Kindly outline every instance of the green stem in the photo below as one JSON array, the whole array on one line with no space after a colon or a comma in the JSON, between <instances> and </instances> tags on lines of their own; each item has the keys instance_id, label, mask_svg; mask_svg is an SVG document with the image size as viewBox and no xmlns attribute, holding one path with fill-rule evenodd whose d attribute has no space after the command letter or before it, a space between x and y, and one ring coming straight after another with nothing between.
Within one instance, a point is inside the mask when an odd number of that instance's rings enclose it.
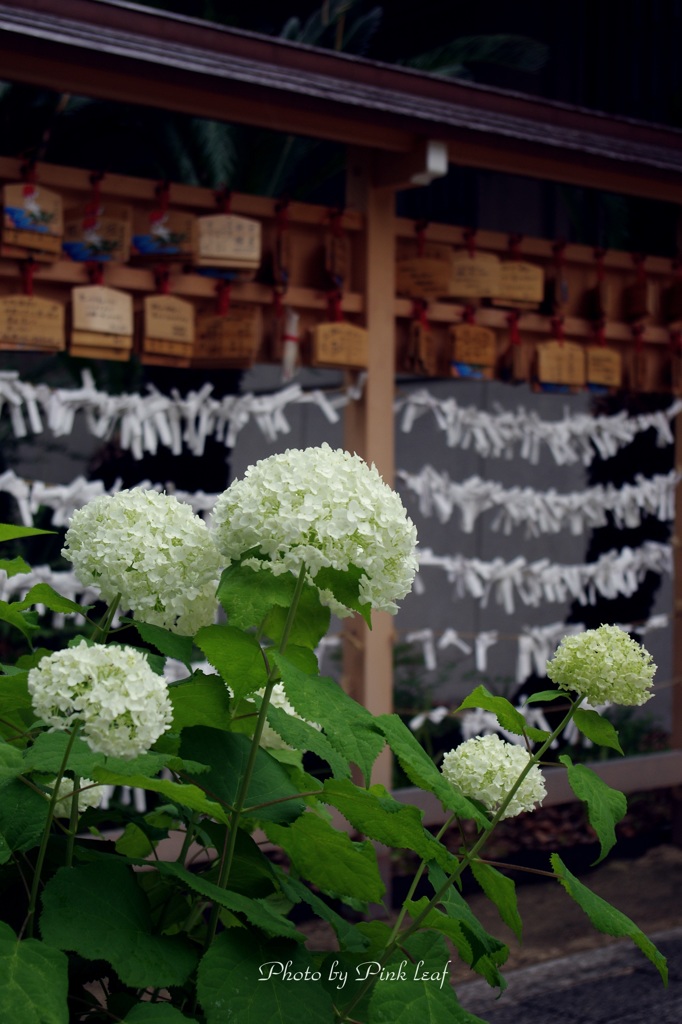
<instances>
[{"instance_id":1,"label":"green stem","mask_svg":"<svg viewBox=\"0 0 682 1024\"><path fill-rule=\"evenodd\" d=\"M28 938L33 937L37 901L40 885L42 871L47 850L52 823L60 785L66 769L71 751L79 730L78 724L70 735L55 782L49 804L47 818L41 841L33 877L27 915L22 933L25 929Z\"/></svg>"},{"instance_id":2,"label":"green stem","mask_svg":"<svg viewBox=\"0 0 682 1024\"><path fill-rule=\"evenodd\" d=\"M269 702L274 687L278 680L278 671L273 662L269 672L245 770L241 779L222 853L219 877L217 883L220 888L226 888L233 862L240 819L244 810L257 756L259 752L260 741L266 720ZM306 567L302 564L278 649L281 655L285 652L305 582ZM218 904L214 903L209 922L206 945L207 949L212 942L216 932L220 908Z\"/></svg>"},{"instance_id":3,"label":"green stem","mask_svg":"<svg viewBox=\"0 0 682 1024\"><path fill-rule=\"evenodd\" d=\"M100 621L96 626L94 630L91 638L93 642L104 643L106 642L114 616L121 600L121 594L117 594L115 598L106 611Z\"/></svg>"},{"instance_id":4,"label":"green stem","mask_svg":"<svg viewBox=\"0 0 682 1024\"><path fill-rule=\"evenodd\" d=\"M492 819L486 824L473 847L468 851L425 907L402 933L397 933L395 926L388 943L378 960L382 968L398 946L417 931L429 914L441 901L452 885L460 876L473 859L477 858L482 849L503 817L509 804L532 768L538 763L554 741L569 723L584 698L580 697L572 703L565 717L530 759L505 797ZM374 978L369 978L360 988L352 1002L347 1006L343 1017L339 1017L340 1024L350 1021L349 1015L374 983ZM401 921L406 915L401 911ZM420 871L426 866L422 863ZM412 886L410 892L415 891Z\"/></svg>"},{"instance_id":5,"label":"green stem","mask_svg":"<svg viewBox=\"0 0 682 1024\"><path fill-rule=\"evenodd\" d=\"M67 847L65 863L67 867L72 867L74 849L79 813L78 803L80 791L80 778L76 773L74 776L74 787L71 799L70 817L69 824L67 842Z\"/></svg>"},{"instance_id":6,"label":"green stem","mask_svg":"<svg viewBox=\"0 0 682 1024\"><path fill-rule=\"evenodd\" d=\"M389 943L392 943L399 933L403 920L407 913L407 903L412 900L420 880L427 865L426 860L422 859L406 896L402 907L399 913L389 938ZM457 820L457 814L453 813L446 821L435 837L438 842L441 839L454 820Z\"/></svg>"}]
</instances>

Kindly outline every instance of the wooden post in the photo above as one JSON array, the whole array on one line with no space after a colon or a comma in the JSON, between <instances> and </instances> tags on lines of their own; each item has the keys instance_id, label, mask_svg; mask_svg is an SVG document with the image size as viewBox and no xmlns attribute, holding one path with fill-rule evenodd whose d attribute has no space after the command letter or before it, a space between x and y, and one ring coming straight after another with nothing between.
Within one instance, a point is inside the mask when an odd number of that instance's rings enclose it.
<instances>
[{"instance_id":1,"label":"wooden post","mask_svg":"<svg viewBox=\"0 0 682 1024\"><path fill-rule=\"evenodd\" d=\"M369 463L374 463L387 484L393 485L395 465L393 418L395 365L395 193L392 187L373 187L371 153L364 151L350 151L348 161L348 206L358 208L365 216L365 230L363 262L366 326L369 333L369 355L366 387L361 401L349 405L346 413L344 442L347 449L360 455ZM374 612L371 632L357 617L345 622L343 685L348 692L374 714L390 713L393 709L393 617L384 612ZM392 760L387 749L376 762L372 780L392 788Z\"/></svg>"}]
</instances>

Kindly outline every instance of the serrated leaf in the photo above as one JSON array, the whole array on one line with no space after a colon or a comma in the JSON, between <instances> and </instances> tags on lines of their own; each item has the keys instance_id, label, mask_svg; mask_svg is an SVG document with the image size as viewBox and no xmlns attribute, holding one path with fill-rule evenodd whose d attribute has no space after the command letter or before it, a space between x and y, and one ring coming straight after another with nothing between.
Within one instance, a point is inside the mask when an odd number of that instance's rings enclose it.
<instances>
[{"instance_id":1,"label":"serrated leaf","mask_svg":"<svg viewBox=\"0 0 682 1024\"><path fill-rule=\"evenodd\" d=\"M310 955L300 945L272 940L262 942L242 929L229 929L219 934L200 962L198 974L198 996L208 1024L225 1024L227 1007L234 1021L252 1021L261 1024L287 1024L301 1018L302 999L300 986L284 980L280 974L267 975L270 967L276 972L287 965L290 972L315 972L316 966ZM330 1024L334 1019L333 1005L330 997L321 984L312 983L305 986L305 1024Z\"/></svg>"},{"instance_id":2,"label":"serrated leaf","mask_svg":"<svg viewBox=\"0 0 682 1024\"><path fill-rule=\"evenodd\" d=\"M192 784L177 783L166 779L153 778L140 774L124 774L99 764L92 772L92 779L99 783L117 786L128 786L159 793L179 805L207 815L226 825L229 820L229 812L219 803L209 798L199 786Z\"/></svg>"},{"instance_id":3,"label":"serrated leaf","mask_svg":"<svg viewBox=\"0 0 682 1024\"><path fill-rule=\"evenodd\" d=\"M367 1019L377 1024L441 1024L445 1021L454 1024L475 1024L477 1019L461 1008L449 979L450 953L442 937L427 932L410 937L405 944L405 952L397 951L387 963L387 973L392 972L394 977L389 976L377 982L372 991L368 1004ZM443 985L439 980L444 976Z\"/></svg>"},{"instance_id":4,"label":"serrated leaf","mask_svg":"<svg viewBox=\"0 0 682 1024\"><path fill-rule=\"evenodd\" d=\"M367 625L371 630L371 604L367 602L363 603L360 600L360 581L365 574L362 569L350 564L347 570L340 570L329 567L322 567L315 576L315 585L321 589L330 591L336 600L349 609L361 614Z\"/></svg>"},{"instance_id":5,"label":"serrated leaf","mask_svg":"<svg viewBox=\"0 0 682 1024\"><path fill-rule=\"evenodd\" d=\"M350 767L325 735L306 722L293 716L283 709L270 705L267 714L268 721L273 729L285 742L299 751L311 751L328 763L334 776L338 778L350 778ZM260 707L260 699L256 699L256 705Z\"/></svg>"},{"instance_id":6,"label":"serrated leaf","mask_svg":"<svg viewBox=\"0 0 682 1024\"><path fill-rule=\"evenodd\" d=\"M614 749L619 753L623 754L616 729L608 719L594 710L578 709L574 714L573 721L581 732L594 743Z\"/></svg>"},{"instance_id":7,"label":"serrated leaf","mask_svg":"<svg viewBox=\"0 0 682 1024\"><path fill-rule=\"evenodd\" d=\"M235 628L244 629L259 627L268 612L275 606L289 607L295 591L296 579L290 572L276 576L266 569L256 570L239 562L234 562L223 571L217 590L217 598L227 615L229 624ZM245 557L252 553L247 552Z\"/></svg>"},{"instance_id":8,"label":"serrated leaf","mask_svg":"<svg viewBox=\"0 0 682 1024\"><path fill-rule=\"evenodd\" d=\"M233 806L235 802L240 780L245 770L251 746L251 740L243 735L223 732L200 725L183 730L181 745L181 756L209 764L211 770L201 776L201 783L208 793ZM253 807L273 801L277 801L266 807L259 807L252 814L244 811L244 815L270 821L285 822L298 817L306 808L286 772L275 759L259 748L256 758L251 782L246 799L246 807Z\"/></svg>"},{"instance_id":9,"label":"serrated leaf","mask_svg":"<svg viewBox=\"0 0 682 1024\"><path fill-rule=\"evenodd\" d=\"M573 792L586 806L590 824L597 834L602 851L592 866L596 865L606 857L617 841L615 826L624 816L627 810L627 800L624 794L608 786L592 769L582 764L573 765L570 757L562 754L559 759L567 768L568 780Z\"/></svg>"},{"instance_id":10,"label":"serrated leaf","mask_svg":"<svg viewBox=\"0 0 682 1024\"><path fill-rule=\"evenodd\" d=\"M0 786L22 774L24 767L24 762L20 750L9 744L4 742L0 744Z\"/></svg>"},{"instance_id":11,"label":"serrated leaf","mask_svg":"<svg viewBox=\"0 0 682 1024\"><path fill-rule=\"evenodd\" d=\"M82 606L62 596L47 583L38 583L31 588L23 599L17 603L17 607L23 610L41 604L51 611L66 614L70 613L83 614L93 606Z\"/></svg>"},{"instance_id":12,"label":"serrated leaf","mask_svg":"<svg viewBox=\"0 0 682 1024\"><path fill-rule=\"evenodd\" d=\"M49 802L46 798L32 789L20 778L10 780L2 787L0 805L0 831L13 851L26 852L39 845L46 824Z\"/></svg>"},{"instance_id":13,"label":"serrated leaf","mask_svg":"<svg viewBox=\"0 0 682 1024\"><path fill-rule=\"evenodd\" d=\"M567 697L567 692L555 689L553 690L544 690L530 695L525 699L524 704L528 704L540 702L549 702L561 697Z\"/></svg>"},{"instance_id":14,"label":"serrated leaf","mask_svg":"<svg viewBox=\"0 0 682 1024\"><path fill-rule=\"evenodd\" d=\"M237 699L241 699L266 685L268 672L260 645L254 637L230 625L220 624L202 628L196 635L195 642L231 689Z\"/></svg>"},{"instance_id":15,"label":"serrated leaf","mask_svg":"<svg viewBox=\"0 0 682 1024\"><path fill-rule=\"evenodd\" d=\"M184 728L199 725L209 726L227 731L231 728L232 720L229 695L225 684L221 677L197 672L189 678L169 688L168 694L173 708L173 716L172 731L178 733Z\"/></svg>"},{"instance_id":16,"label":"serrated leaf","mask_svg":"<svg viewBox=\"0 0 682 1024\"><path fill-rule=\"evenodd\" d=\"M156 625L146 623L135 620L130 620L132 624L142 639L156 648L162 655L178 660L189 668L192 660L193 644L192 637L175 633Z\"/></svg>"},{"instance_id":17,"label":"serrated leaf","mask_svg":"<svg viewBox=\"0 0 682 1024\"><path fill-rule=\"evenodd\" d=\"M18 556L11 559L0 559L0 571L4 571L9 579L16 575L30 573L32 568L22 557Z\"/></svg>"},{"instance_id":18,"label":"serrated leaf","mask_svg":"<svg viewBox=\"0 0 682 1024\"><path fill-rule=\"evenodd\" d=\"M293 624L289 627L287 646L296 645L303 648L314 649L328 632L331 619L331 613L329 608L321 604L318 591L315 587L306 585L302 590ZM263 622L263 634L270 638L275 645L279 645L283 638L287 622L289 607L275 606L268 613Z\"/></svg>"},{"instance_id":19,"label":"serrated leaf","mask_svg":"<svg viewBox=\"0 0 682 1024\"><path fill-rule=\"evenodd\" d=\"M11 928L5 922L0 922L0 1019L13 1024L69 1024L69 1014L67 1002L68 984L68 961L64 953L34 938L19 941Z\"/></svg>"},{"instance_id":20,"label":"serrated leaf","mask_svg":"<svg viewBox=\"0 0 682 1024\"><path fill-rule=\"evenodd\" d=\"M363 707L346 694L335 681L326 677L311 676L301 671L285 656L273 653L272 657L279 669L287 696L298 713L308 721L314 721L322 725L329 741L348 761L357 765L366 779L370 778L372 766L385 744L384 736L375 728L373 716Z\"/></svg>"},{"instance_id":21,"label":"serrated leaf","mask_svg":"<svg viewBox=\"0 0 682 1024\"><path fill-rule=\"evenodd\" d=\"M331 925L337 936L339 943L339 947L345 950L359 952L365 950L369 944L369 939L361 931L335 911L323 900L308 888L304 883L284 872L280 867L276 871L278 880L284 894L294 904L302 902L307 903L318 917Z\"/></svg>"},{"instance_id":22,"label":"serrated leaf","mask_svg":"<svg viewBox=\"0 0 682 1024\"><path fill-rule=\"evenodd\" d=\"M447 870L452 870L457 864L456 860L422 825L422 812L416 807L398 802L390 796L383 786L372 786L369 790L360 788L348 780L329 779L324 782L321 800L337 808L341 813L359 832L392 848L412 850L427 861L435 860Z\"/></svg>"},{"instance_id":23,"label":"serrated leaf","mask_svg":"<svg viewBox=\"0 0 682 1024\"><path fill-rule=\"evenodd\" d=\"M0 542L4 542L33 536L42 535L55 534L57 531L39 529L31 527L18 526L11 524L0 523Z\"/></svg>"},{"instance_id":24,"label":"serrated leaf","mask_svg":"<svg viewBox=\"0 0 682 1024\"><path fill-rule=\"evenodd\" d=\"M18 629L30 643L33 635L39 628L37 624L24 612L19 609L16 603L10 603L0 600L0 620L4 621Z\"/></svg>"},{"instance_id":25,"label":"serrated leaf","mask_svg":"<svg viewBox=\"0 0 682 1024\"><path fill-rule=\"evenodd\" d=\"M373 723L383 734L409 780L416 786L435 794L446 809L456 812L459 818L473 819L483 826L489 825L488 818L470 801L448 783L424 749L397 714L376 716Z\"/></svg>"},{"instance_id":26,"label":"serrated leaf","mask_svg":"<svg viewBox=\"0 0 682 1024\"><path fill-rule=\"evenodd\" d=\"M457 710L472 708L480 708L494 714L502 728L515 734L527 736L534 741L542 742L550 735L545 731L529 726L523 716L506 698L491 694L484 685L479 685L469 696L464 699Z\"/></svg>"},{"instance_id":27,"label":"serrated leaf","mask_svg":"<svg viewBox=\"0 0 682 1024\"><path fill-rule=\"evenodd\" d=\"M194 968L197 958L195 951L181 938L152 934L149 902L137 883L131 869L111 859L72 868L61 868L47 883L42 895L43 908L40 918L40 929L45 941L58 949L73 951L90 960L104 959L109 962L124 983L134 987L163 987L183 984Z\"/></svg>"},{"instance_id":28,"label":"serrated leaf","mask_svg":"<svg viewBox=\"0 0 682 1024\"><path fill-rule=\"evenodd\" d=\"M318 816L308 813L301 816L287 828L270 823L265 826L266 836L286 852L298 875L327 892L340 896L349 896L370 902L380 902L385 892L385 886L379 873L375 849L370 842L353 842L344 831L339 831Z\"/></svg>"},{"instance_id":29,"label":"serrated leaf","mask_svg":"<svg viewBox=\"0 0 682 1024\"><path fill-rule=\"evenodd\" d=\"M155 845L138 825L133 822L129 822L126 826L122 834L116 841L115 845L116 851L124 857L137 858L145 858L154 852Z\"/></svg>"},{"instance_id":30,"label":"serrated leaf","mask_svg":"<svg viewBox=\"0 0 682 1024\"><path fill-rule=\"evenodd\" d=\"M667 960L639 927L624 914L594 893L574 876L564 864L558 854L554 853L550 858L552 867L565 891L573 898L588 916L593 926L602 933L616 937L626 937L631 939L658 971L665 986L668 980Z\"/></svg>"},{"instance_id":31,"label":"serrated leaf","mask_svg":"<svg viewBox=\"0 0 682 1024\"><path fill-rule=\"evenodd\" d=\"M470 864L473 875L485 894L495 905L503 922L508 926L520 942L522 941L522 920L518 911L516 888L514 881L490 865L474 859Z\"/></svg>"}]
</instances>

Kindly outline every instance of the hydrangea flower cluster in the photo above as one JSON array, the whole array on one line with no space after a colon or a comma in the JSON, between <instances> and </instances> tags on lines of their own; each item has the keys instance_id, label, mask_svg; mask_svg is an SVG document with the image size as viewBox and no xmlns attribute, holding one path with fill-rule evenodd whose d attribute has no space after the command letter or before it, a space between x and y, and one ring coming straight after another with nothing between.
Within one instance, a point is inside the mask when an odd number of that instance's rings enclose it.
<instances>
[{"instance_id":1,"label":"hydrangea flower cluster","mask_svg":"<svg viewBox=\"0 0 682 1024\"><path fill-rule=\"evenodd\" d=\"M331 448L325 443L321 447L289 450L262 460L248 468L243 479L234 482L218 499L213 514L217 546L228 559L236 560L255 547L270 561L251 559L247 563L257 569L265 566L275 574L290 572L297 575L304 564L310 583L324 566L346 571L351 564L361 570L360 600L374 608L396 613L398 601L410 591L416 570L416 528L408 517L399 495L383 482L376 468L365 463L359 456ZM350 613L329 592L320 588L321 599L340 617Z\"/></svg>"},{"instance_id":2,"label":"hydrangea flower cluster","mask_svg":"<svg viewBox=\"0 0 682 1024\"><path fill-rule=\"evenodd\" d=\"M554 656L547 664L547 676L562 689L575 691L594 706L607 702L629 706L641 706L653 696L651 689L656 666L649 652L616 625L602 625L598 628L563 638Z\"/></svg>"},{"instance_id":3,"label":"hydrangea flower cluster","mask_svg":"<svg viewBox=\"0 0 682 1024\"><path fill-rule=\"evenodd\" d=\"M143 653L128 647L89 645L83 641L77 646L61 650L43 658L28 674L28 688L36 714L50 726L52 731L65 731L77 725L81 726L81 734L92 751L106 755L129 759L148 751L152 745L171 725L172 709L165 680L153 671Z\"/></svg>"},{"instance_id":4,"label":"hydrangea flower cluster","mask_svg":"<svg viewBox=\"0 0 682 1024\"><path fill-rule=\"evenodd\" d=\"M97 808L103 797L106 787L94 785L93 780L84 777L79 780L78 811L83 814L88 808ZM63 776L59 785L57 799L55 804L54 813L56 817L70 817L71 811L71 800L74 790L74 780L67 776ZM54 790L56 778L46 785L51 794Z\"/></svg>"},{"instance_id":5,"label":"hydrangea flower cluster","mask_svg":"<svg viewBox=\"0 0 682 1024\"><path fill-rule=\"evenodd\" d=\"M62 555L73 564L75 573L81 584L98 586L104 600L111 603L120 593L122 610L132 610L138 619L186 635L192 635L200 628L213 623L217 607L215 595L220 572L220 559L205 522L194 514L190 506L169 495L139 488L97 497L73 514Z\"/></svg>"},{"instance_id":6,"label":"hydrangea flower cluster","mask_svg":"<svg viewBox=\"0 0 682 1024\"><path fill-rule=\"evenodd\" d=\"M466 797L478 800L493 814L497 811L531 758L530 753L524 748L501 739L496 733L472 738L443 755L442 772L445 778L462 792ZM512 798L502 817L508 818L532 809L544 799L546 792L543 775L538 766L534 765Z\"/></svg>"}]
</instances>

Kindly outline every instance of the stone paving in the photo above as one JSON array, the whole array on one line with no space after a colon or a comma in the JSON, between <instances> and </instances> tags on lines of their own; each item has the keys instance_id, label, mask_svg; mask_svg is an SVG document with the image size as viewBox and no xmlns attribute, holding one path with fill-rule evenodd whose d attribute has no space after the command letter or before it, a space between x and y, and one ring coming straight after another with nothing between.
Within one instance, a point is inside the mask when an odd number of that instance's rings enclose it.
<instances>
[{"instance_id":1,"label":"stone paving","mask_svg":"<svg viewBox=\"0 0 682 1024\"><path fill-rule=\"evenodd\" d=\"M458 997L463 1007L490 1024L655 1024L682 1024L682 927L649 936L668 960L669 985L665 988L657 971L636 947L628 941L510 972L507 976L510 987L498 998L483 980L458 985Z\"/></svg>"}]
</instances>

